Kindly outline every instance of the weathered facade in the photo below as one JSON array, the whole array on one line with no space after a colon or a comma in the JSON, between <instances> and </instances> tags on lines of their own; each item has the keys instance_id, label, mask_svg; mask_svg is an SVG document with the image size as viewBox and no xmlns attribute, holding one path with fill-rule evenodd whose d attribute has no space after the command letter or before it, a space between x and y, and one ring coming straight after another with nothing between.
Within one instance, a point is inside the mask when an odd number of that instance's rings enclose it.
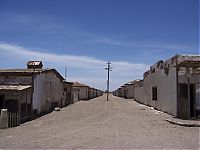
<instances>
[{"instance_id":1,"label":"weathered facade","mask_svg":"<svg viewBox=\"0 0 200 150\"><path fill-rule=\"evenodd\" d=\"M70 105L68 104L73 104L74 103L73 100L73 82L69 82L65 81L62 83L64 84L65 98L65 106Z\"/></svg>"},{"instance_id":2,"label":"weathered facade","mask_svg":"<svg viewBox=\"0 0 200 150\"><path fill-rule=\"evenodd\" d=\"M97 90L97 97L98 97L103 95L103 91L99 90Z\"/></svg>"},{"instance_id":3,"label":"weathered facade","mask_svg":"<svg viewBox=\"0 0 200 150\"><path fill-rule=\"evenodd\" d=\"M103 92L100 90L96 89L84 84L78 82L74 82L73 87L73 98L74 102L76 102L80 100L89 100L103 95Z\"/></svg>"},{"instance_id":4,"label":"weathered facade","mask_svg":"<svg viewBox=\"0 0 200 150\"><path fill-rule=\"evenodd\" d=\"M33 105L33 110L34 114L44 114L54 110L55 107L63 107L65 104L64 99L65 101L65 95L63 83L63 78L55 69L51 69L49 70L43 70L43 72L37 75L37 73L33 78L34 82Z\"/></svg>"},{"instance_id":5,"label":"weathered facade","mask_svg":"<svg viewBox=\"0 0 200 150\"><path fill-rule=\"evenodd\" d=\"M86 85L78 82L74 82L73 87L74 98L74 102L76 102L80 100L89 100L89 86Z\"/></svg>"},{"instance_id":6,"label":"weathered facade","mask_svg":"<svg viewBox=\"0 0 200 150\"><path fill-rule=\"evenodd\" d=\"M134 89L133 91L135 100L144 104L154 107L154 108L178 117L181 118L187 118L200 116L200 56L190 55L175 55L175 56L165 61L160 61L150 67L150 69L144 73L144 79L134 83ZM122 86L122 94L120 93L120 89L114 91L114 95L122 95L123 98L128 98L126 93L125 96L123 90L125 86ZM128 89L128 85L126 83L126 90Z\"/></svg>"},{"instance_id":7,"label":"weathered facade","mask_svg":"<svg viewBox=\"0 0 200 150\"><path fill-rule=\"evenodd\" d=\"M134 99L134 84L140 80L135 80L133 81L132 81L128 83L125 84L125 88L126 90L125 89L126 94L125 94L127 99Z\"/></svg>"},{"instance_id":8,"label":"weathered facade","mask_svg":"<svg viewBox=\"0 0 200 150\"><path fill-rule=\"evenodd\" d=\"M94 97L94 88L91 88L89 89L90 93L89 91L90 95L90 99L93 99Z\"/></svg>"},{"instance_id":9,"label":"weathered facade","mask_svg":"<svg viewBox=\"0 0 200 150\"><path fill-rule=\"evenodd\" d=\"M37 61L36 66L32 65L35 63L31 62L27 63L27 69L0 69L0 108L7 108L11 112L19 112L21 116L21 121L25 118L30 118L41 115L47 113L51 111L56 107L63 107L64 103L65 96L63 84L63 77L54 69L42 69L41 67L43 66L40 61Z\"/></svg>"},{"instance_id":10,"label":"weathered facade","mask_svg":"<svg viewBox=\"0 0 200 150\"><path fill-rule=\"evenodd\" d=\"M200 78L200 74L198 70L200 66L200 56L181 55L177 55L169 59L164 62L162 61L157 62L155 65L151 66L149 71L144 74L144 81L143 90L144 96L140 100L140 101L157 109L168 113L181 118L185 118L196 117L199 113L199 101L198 97L199 93Z\"/></svg>"},{"instance_id":11,"label":"weathered facade","mask_svg":"<svg viewBox=\"0 0 200 150\"><path fill-rule=\"evenodd\" d=\"M30 120L32 116L32 107L31 109L32 103L32 87L29 85L23 85L19 86L11 85L0 85L0 110L5 108L9 110L7 111L10 113L16 113L20 114L21 122L23 122L27 120Z\"/></svg>"}]
</instances>

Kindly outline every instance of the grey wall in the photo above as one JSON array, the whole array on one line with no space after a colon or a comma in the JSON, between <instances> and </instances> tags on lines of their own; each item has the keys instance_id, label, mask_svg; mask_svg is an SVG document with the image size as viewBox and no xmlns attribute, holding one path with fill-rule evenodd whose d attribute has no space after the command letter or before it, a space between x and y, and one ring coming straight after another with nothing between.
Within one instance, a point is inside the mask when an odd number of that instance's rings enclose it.
<instances>
[{"instance_id":1,"label":"grey wall","mask_svg":"<svg viewBox=\"0 0 200 150\"><path fill-rule=\"evenodd\" d=\"M133 99L134 97L134 85L130 84L132 85L127 85L126 88L127 95L126 93L128 99Z\"/></svg>"},{"instance_id":2,"label":"grey wall","mask_svg":"<svg viewBox=\"0 0 200 150\"><path fill-rule=\"evenodd\" d=\"M150 74L144 79L144 83L143 87L136 87L134 92L135 94L135 99L140 102L145 104L148 105L152 106L157 109L166 112L175 116L177 115L177 96L176 77L176 68L172 68L169 70L169 74L166 74L164 69L157 70L156 72ZM157 95L158 101L152 100L152 87L155 86L157 87Z\"/></svg>"},{"instance_id":3,"label":"grey wall","mask_svg":"<svg viewBox=\"0 0 200 150\"><path fill-rule=\"evenodd\" d=\"M79 95L80 89L77 87L73 87L73 103L76 103L79 99Z\"/></svg>"},{"instance_id":4,"label":"grey wall","mask_svg":"<svg viewBox=\"0 0 200 150\"><path fill-rule=\"evenodd\" d=\"M37 109L38 113L49 111L51 107L51 103L54 102L58 102L58 106L61 106L61 100L64 101L65 99L64 89L63 84L57 76L52 72L47 72L49 73L44 73L36 75L34 78L34 84L33 103L33 109Z\"/></svg>"}]
</instances>

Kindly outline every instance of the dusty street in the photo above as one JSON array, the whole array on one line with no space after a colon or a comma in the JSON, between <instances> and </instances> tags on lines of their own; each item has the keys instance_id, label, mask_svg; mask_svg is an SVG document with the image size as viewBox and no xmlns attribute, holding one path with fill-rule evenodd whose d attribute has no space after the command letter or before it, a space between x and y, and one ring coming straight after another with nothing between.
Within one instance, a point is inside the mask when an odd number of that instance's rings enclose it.
<instances>
[{"instance_id":1,"label":"dusty street","mask_svg":"<svg viewBox=\"0 0 200 150\"><path fill-rule=\"evenodd\" d=\"M165 119L173 117L164 113L160 113L136 102L132 100L127 100L112 96L110 97L110 101L107 102L104 94L104 96L88 101L81 101L62 109L58 112L54 112L32 121L25 123L18 127L4 130L0 130L0 148L8 148L15 149L13 148L24 149L31 148L38 149L50 148L67 149L65 148L73 149L84 148L97 149L121 149L126 148L147 149L164 149L162 148L171 149L177 148L180 149L198 149L199 139L199 127L184 127L171 124L165 121Z\"/></svg>"}]
</instances>

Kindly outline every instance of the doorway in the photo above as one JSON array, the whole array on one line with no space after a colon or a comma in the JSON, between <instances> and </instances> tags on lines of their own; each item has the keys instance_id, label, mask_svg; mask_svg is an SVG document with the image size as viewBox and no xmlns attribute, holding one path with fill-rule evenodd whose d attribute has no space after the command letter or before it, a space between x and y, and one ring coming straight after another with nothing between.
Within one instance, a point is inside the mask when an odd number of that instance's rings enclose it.
<instances>
[{"instance_id":1,"label":"doorway","mask_svg":"<svg viewBox=\"0 0 200 150\"><path fill-rule=\"evenodd\" d=\"M2 109L5 107L5 95L0 95L0 112L1 110Z\"/></svg>"},{"instance_id":2,"label":"doorway","mask_svg":"<svg viewBox=\"0 0 200 150\"><path fill-rule=\"evenodd\" d=\"M195 85L190 85L190 117L196 117L196 110L195 105L196 107L195 103L196 104L195 100L196 90Z\"/></svg>"},{"instance_id":3,"label":"doorway","mask_svg":"<svg viewBox=\"0 0 200 150\"><path fill-rule=\"evenodd\" d=\"M15 113L19 112L18 107L18 101L17 100L9 99L11 100L6 100L6 104L4 105L6 105L6 109L8 109L8 112Z\"/></svg>"}]
</instances>

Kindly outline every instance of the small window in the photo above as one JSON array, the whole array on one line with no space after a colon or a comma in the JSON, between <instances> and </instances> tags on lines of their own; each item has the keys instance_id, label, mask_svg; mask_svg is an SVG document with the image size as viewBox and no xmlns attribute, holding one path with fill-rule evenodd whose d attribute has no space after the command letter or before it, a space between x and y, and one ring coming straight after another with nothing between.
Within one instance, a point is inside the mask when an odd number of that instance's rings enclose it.
<instances>
[{"instance_id":1,"label":"small window","mask_svg":"<svg viewBox=\"0 0 200 150\"><path fill-rule=\"evenodd\" d=\"M152 100L157 100L157 87L152 87Z\"/></svg>"}]
</instances>

